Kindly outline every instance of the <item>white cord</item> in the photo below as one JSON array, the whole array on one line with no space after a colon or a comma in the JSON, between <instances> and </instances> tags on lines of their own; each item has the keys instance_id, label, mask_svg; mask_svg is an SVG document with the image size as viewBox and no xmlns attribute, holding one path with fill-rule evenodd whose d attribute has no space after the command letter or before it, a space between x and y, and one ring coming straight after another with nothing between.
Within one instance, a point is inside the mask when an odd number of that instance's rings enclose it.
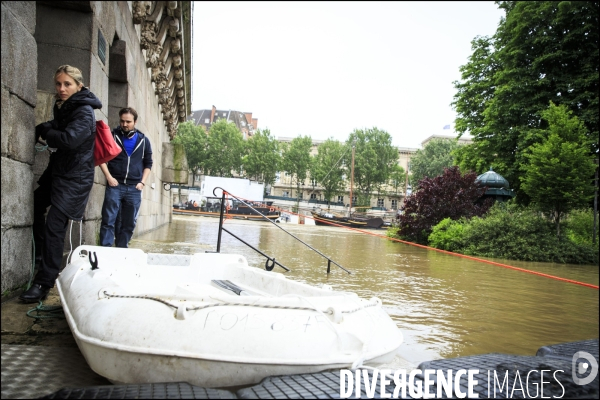
<instances>
[{"instance_id":1,"label":"white cord","mask_svg":"<svg viewBox=\"0 0 600 400\"><path fill-rule=\"evenodd\" d=\"M71 257L73 253L72 236L72 226L74 221L72 220L71 219L69 234L70 247L70 251L67 257L67 262L69 265L72 261ZM82 221L77 221L79 225L80 231L79 241L79 245L78 247L82 245Z\"/></svg>"},{"instance_id":2,"label":"white cord","mask_svg":"<svg viewBox=\"0 0 600 400\"><path fill-rule=\"evenodd\" d=\"M374 337L372 334L366 343L363 340L363 346L361 354L358 359L356 359L352 365L352 370L357 368L362 367L365 360L366 353ZM365 310L365 307L362 305L351 296L346 294L342 295L349 301L356 304L360 309ZM373 322L373 326L376 326L376 322L373 316L366 312Z\"/></svg>"},{"instance_id":3,"label":"white cord","mask_svg":"<svg viewBox=\"0 0 600 400\"><path fill-rule=\"evenodd\" d=\"M70 251L67 257L67 263L70 263L70 260L69 260L71 256L73 248L72 243L72 230L73 220L71 220L70 223L69 235L70 247Z\"/></svg>"}]
</instances>

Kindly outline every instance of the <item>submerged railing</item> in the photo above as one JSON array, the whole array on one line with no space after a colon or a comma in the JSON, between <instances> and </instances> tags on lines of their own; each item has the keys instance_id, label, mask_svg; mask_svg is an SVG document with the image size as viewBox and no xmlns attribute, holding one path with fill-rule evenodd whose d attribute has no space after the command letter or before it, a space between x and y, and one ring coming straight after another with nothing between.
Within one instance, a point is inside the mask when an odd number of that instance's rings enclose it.
<instances>
[{"instance_id":1,"label":"submerged railing","mask_svg":"<svg viewBox=\"0 0 600 400\"><path fill-rule=\"evenodd\" d=\"M327 269L327 273L330 274L331 265L332 263L340 268L349 274L352 273L330 258L289 232L254 208L253 206L242 199L226 191L220 187L215 187L213 190L213 195L218 197L215 191L218 189L222 190L219 223L219 227L216 253L220 253L222 231L224 231L268 259L265 261L265 268L267 271L271 271L275 265L279 266L287 272L291 270L282 264L260 250L256 248L225 228L223 227L224 215L226 204L226 194L234 198L250 208L256 213L304 245L323 257L328 260Z\"/></svg>"}]
</instances>

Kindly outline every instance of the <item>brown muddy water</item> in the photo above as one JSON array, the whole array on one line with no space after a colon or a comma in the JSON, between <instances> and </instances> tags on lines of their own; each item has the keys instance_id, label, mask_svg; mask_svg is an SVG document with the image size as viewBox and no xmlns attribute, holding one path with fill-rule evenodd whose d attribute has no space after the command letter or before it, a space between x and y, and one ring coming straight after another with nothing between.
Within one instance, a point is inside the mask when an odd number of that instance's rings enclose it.
<instances>
[{"instance_id":1,"label":"brown muddy water","mask_svg":"<svg viewBox=\"0 0 600 400\"><path fill-rule=\"evenodd\" d=\"M280 226L351 271L350 275L332 264L332 272L327 274L327 261L276 226L267 222L226 220L225 227L248 243L271 256L292 270L286 273L287 278L318 286L328 283L336 290L351 291L366 299L376 296L382 300L384 307L402 331L404 340L393 368L416 367L421 361L490 353L534 355L539 347L558 343L599 338L599 290L589 288L407 245L337 227L284 224ZM130 246L154 253L192 254L217 249L218 218L174 215L173 222L132 240ZM498 262L561 277L598 285L599 279L599 266L522 262L494 259ZM223 231L220 252L244 255L252 266L264 268L265 258ZM283 269L276 267L274 271L284 273ZM373 231L384 236L384 230Z\"/></svg>"}]
</instances>

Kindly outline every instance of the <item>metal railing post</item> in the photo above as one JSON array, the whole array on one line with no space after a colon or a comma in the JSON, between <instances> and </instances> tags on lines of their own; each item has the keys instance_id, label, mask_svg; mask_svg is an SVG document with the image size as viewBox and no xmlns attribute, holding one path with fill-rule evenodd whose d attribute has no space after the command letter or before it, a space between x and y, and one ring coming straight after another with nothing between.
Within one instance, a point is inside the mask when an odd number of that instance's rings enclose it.
<instances>
[{"instance_id":1,"label":"metal railing post","mask_svg":"<svg viewBox=\"0 0 600 400\"><path fill-rule=\"evenodd\" d=\"M223 189L222 193L221 206L220 213L219 226L218 237L216 253L220 253L221 236L222 236L223 222L223 221L225 205L225 192Z\"/></svg>"},{"instance_id":2,"label":"metal railing post","mask_svg":"<svg viewBox=\"0 0 600 400\"><path fill-rule=\"evenodd\" d=\"M242 199L230 193L228 193L231 197L236 199L248 207L257 214L261 216L269 222L309 248L315 252L328 260L328 272L329 272L331 262L349 274L351 274L351 272L343 267L339 264L328 257L318 250L309 245L294 235L284 229L276 223L270 220L264 215ZM216 196L215 190L220 189L223 191L223 198L222 202L220 219L219 232L217 247L217 254L220 250L220 243L222 227L223 211L223 206L225 195L225 190L220 187L215 187L213 190L213 194ZM232 233L225 229L226 232L235 237ZM247 244L237 237L236 238L241 241L245 244ZM250 247L254 249L251 245ZM276 264L280 265L279 263Z\"/></svg>"}]
</instances>

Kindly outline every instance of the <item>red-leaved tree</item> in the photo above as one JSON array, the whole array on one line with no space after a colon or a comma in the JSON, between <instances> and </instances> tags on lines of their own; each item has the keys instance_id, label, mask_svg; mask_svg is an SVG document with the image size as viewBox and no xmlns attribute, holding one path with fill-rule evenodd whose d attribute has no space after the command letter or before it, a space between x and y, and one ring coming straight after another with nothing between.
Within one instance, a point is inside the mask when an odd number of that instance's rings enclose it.
<instances>
[{"instance_id":1,"label":"red-leaved tree","mask_svg":"<svg viewBox=\"0 0 600 400\"><path fill-rule=\"evenodd\" d=\"M479 187L475 181L478 176L474 173L468 173L462 176L458 167L445 168L443 174L434 178L425 178L419 181L418 190L406 198L401 209L402 213L399 217L399 235L407 240L419 243L426 244L433 227L446 218L457 220L463 217L470 218L474 216L481 216L487 212L493 203L493 200L488 198L484 201L478 201L485 192L486 187Z\"/></svg>"}]
</instances>

